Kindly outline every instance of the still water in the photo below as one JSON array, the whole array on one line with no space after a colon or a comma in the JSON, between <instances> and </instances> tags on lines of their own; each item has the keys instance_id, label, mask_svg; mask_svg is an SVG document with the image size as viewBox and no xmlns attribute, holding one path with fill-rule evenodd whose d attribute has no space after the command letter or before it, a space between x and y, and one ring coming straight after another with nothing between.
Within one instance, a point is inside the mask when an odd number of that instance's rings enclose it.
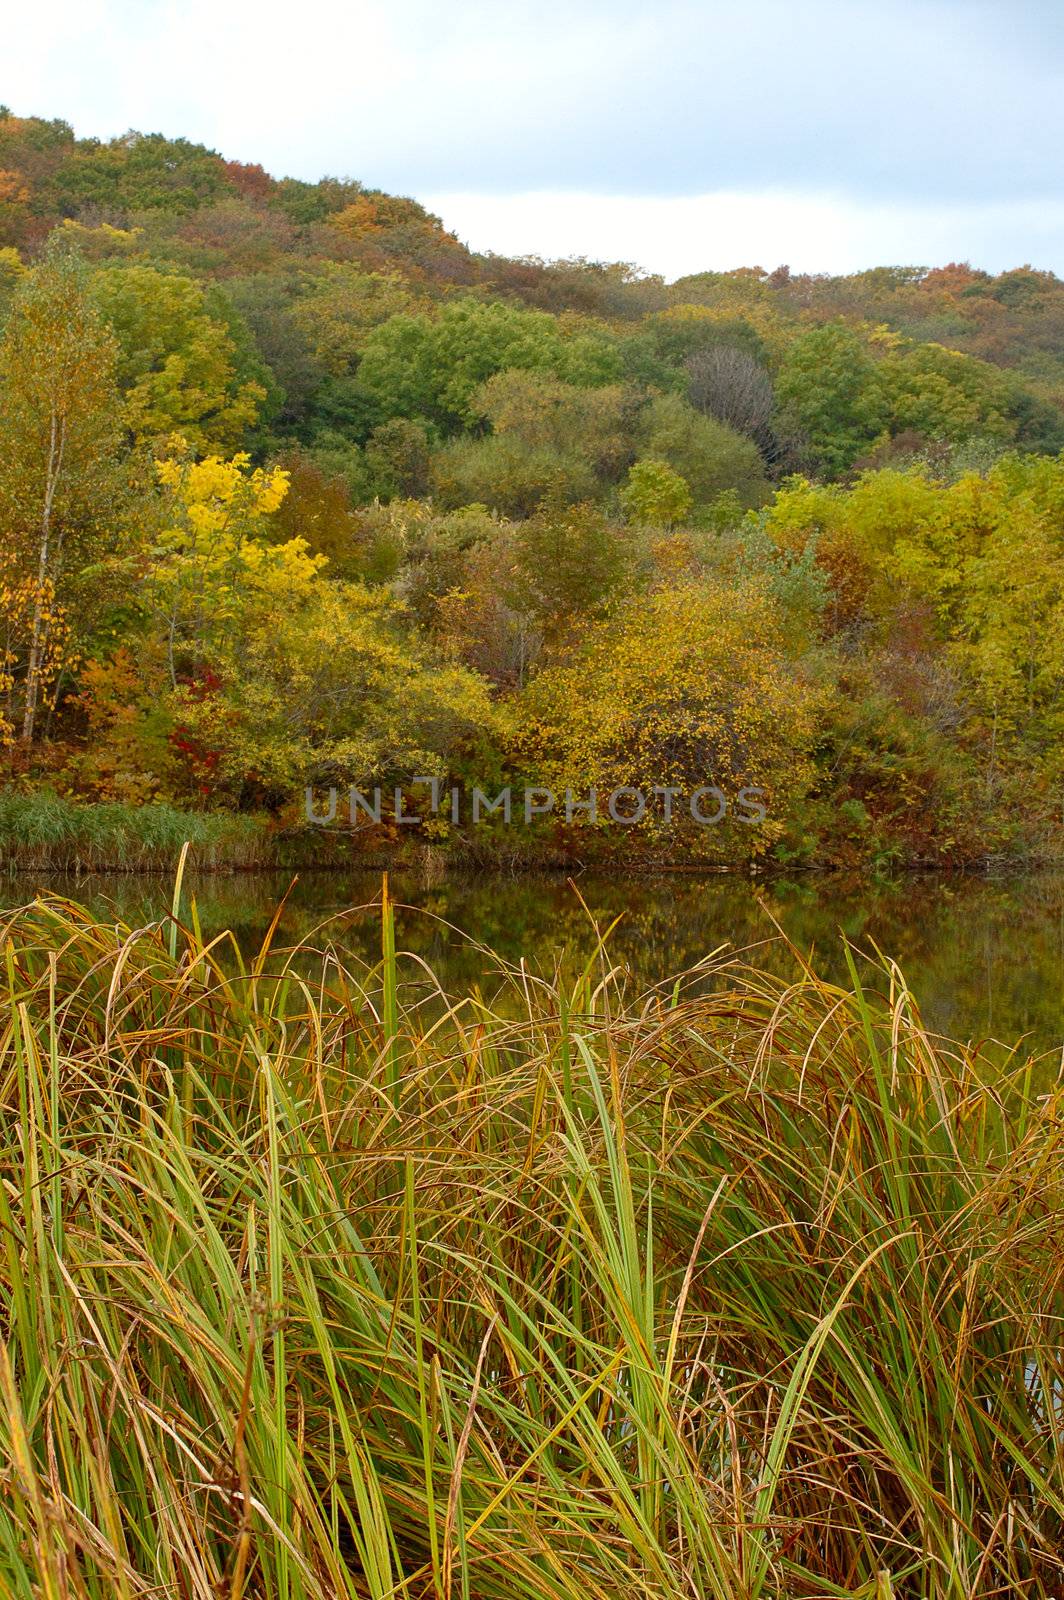
<instances>
[{"instance_id":1,"label":"still water","mask_svg":"<svg viewBox=\"0 0 1064 1600\"><path fill-rule=\"evenodd\" d=\"M845 978L843 937L862 953L881 951L899 962L930 1029L964 1041L992 1039L1041 1051L1064 1047L1064 873L1003 877L914 875L883 883L824 874L757 882L733 875L587 876L575 880L580 895L566 878L483 876L450 873L437 879L395 874L390 885L397 902L397 944L426 961L450 993L489 983L492 964L478 945L543 972L577 969L596 948L590 913L603 930L619 918L607 944L614 962L629 969L633 986L660 983L725 945L778 972L797 971L779 929L829 978ZM254 950L287 892L277 939L285 944L310 936L373 962L379 957L379 875L263 874L203 875L186 882L186 907L193 898L204 934L231 927L246 950ZM12 906L32 899L38 891L69 895L104 917L138 926L168 913L172 886L166 878L100 874L76 880L28 875L0 879L0 904Z\"/></svg>"},{"instance_id":2,"label":"still water","mask_svg":"<svg viewBox=\"0 0 1064 1600\"><path fill-rule=\"evenodd\" d=\"M604 930L618 918L607 948L637 986L663 981L725 945L783 973L797 970L779 929L829 978L844 978L843 939L870 955L877 948L898 962L917 997L927 1026L962 1041L992 1038L1011 1045L1022 1037L1039 1050L1064 1046L1064 873L1004 877L915 875L887 882L822 875L757 882L724 874L578 878L452 875L431 879L412 874L393 876L399 946L423 958L451 993L489 981L492 963L478 946L488 946L506 960L549 973L558 965L572 973L596 947L592 919ZM185 907L193 900L205 934L231 927L246 950L256 949L281 899L285 901L277 938L285 944L311 936L374 962L379 954L379 875L263 874L202 875L186 882ZM76 898L102 917L139 926L168 912L172 885L164 878L103 874L73 879L27 875L0 879L0 903L11 907L46 891Z\"/></svg>"}]
</instances>

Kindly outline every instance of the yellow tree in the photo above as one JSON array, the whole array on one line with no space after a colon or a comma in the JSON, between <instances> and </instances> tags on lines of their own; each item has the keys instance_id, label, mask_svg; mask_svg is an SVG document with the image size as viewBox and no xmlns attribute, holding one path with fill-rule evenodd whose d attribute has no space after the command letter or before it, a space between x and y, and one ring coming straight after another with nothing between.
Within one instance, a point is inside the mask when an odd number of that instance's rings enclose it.
<instances>
[{"instance_id":1,"label":"yellow tree","mask_svg":"<svg viewBox=\"0 0 1064 1600\"><path fill-rule=\"evenodd\" d=\"M813 777L811 754L823 711L823 698L810 666L789 654L779 608L762 583L752 580L733 587L696 579L629 599L604 619L585 623L580 647L570 661L541 670L521 696L512 752L530 775L556 792L597 790L601 796L619 787L677 797L675 813L647 817L647 829L690 830L682 798L704 785L716 786L732 801L745 786L767 791L769 819L758 830L739 829L743 849L758 854L778 839ZM700 830L711 849L715 830Z\"/></svg>"},{"instance_id":2,"label":"yellow tree","mask_svg":"<svg viewBox=\"0 0 1064 1600\"><path fill-rule=\"evenodd\" d=\"M120 416L115 380L116 344L89 298L80 261L59 243L48 249L41 264L19 281L0 346L0 527L4 535L9 612L8 673L22 681L21 738L33 740L43 695L56 674L60 633L80 571L94 559L115 518Z\"/></svg>"},{"instance_id":3,"label":"yellow tree","mask_svg":"<svg viewBox=\"0 0 1064 1600\"><path fill-rule=\"evenodd\" d=\"M214 455L195 462L182 438L173 438L171 455L155 464L163 496L162 527L154 548L145 591L149 607L163 626L168 676L172 687L177 686L181 661L194 674L228 627L247 585L265 570L280 569L292 583L300 581L325 563L325 557L310 555L305 541L298 538L279 545L265 542L267 519L280 507L288 490L289 474L281 468L253 469L245 452L226 460Z\"/></svg>"}]
</instances>

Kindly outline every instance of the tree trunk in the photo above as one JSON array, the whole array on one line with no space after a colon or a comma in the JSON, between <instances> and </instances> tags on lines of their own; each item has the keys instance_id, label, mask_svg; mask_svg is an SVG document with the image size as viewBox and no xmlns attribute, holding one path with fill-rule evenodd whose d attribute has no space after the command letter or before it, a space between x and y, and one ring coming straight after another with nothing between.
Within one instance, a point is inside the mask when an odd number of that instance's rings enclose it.
<instances>
[{"instance_id":1,"label":"tree trunk","mask_svg":"<svg viewBox=\"0 0 1064 1600\"><path fill-rule=\"evenodd\" d=\"M22 736L23 743L30 744L33 738L38 707L42 660L47 638L47 628L44 606L52 544L51 527L54 499L62 468L65 438L65 423L53 409L51 417L50 445L41 520L37 588L35 599L27 671Z\"/></svg>"}]
</instances>

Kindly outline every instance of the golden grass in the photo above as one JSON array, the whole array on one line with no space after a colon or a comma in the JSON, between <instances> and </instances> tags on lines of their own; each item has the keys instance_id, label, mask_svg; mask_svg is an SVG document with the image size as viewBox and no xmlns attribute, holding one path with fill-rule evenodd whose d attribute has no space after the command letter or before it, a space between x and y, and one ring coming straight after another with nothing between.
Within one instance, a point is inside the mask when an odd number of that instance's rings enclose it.
<instances>
[{"instance_id":1,"label":"golden grass","mask_svg":"<svg viewBox=\"0 0 1064 1600\"><path fill-rule=\"evenodd\" d=\"M1022 1062L1005 1069L927 1036L902 978L888 964L840 989L796 962L793 983L720 959L713 980L626 996L603 947L574 981L497 968L483 995L449 997L399 952L385 896L380 965L356 971L339 953L339 926L292 951L204 940L192 926L106 927L68 901L44 901L0 920L6 972L0 1046L0 1593L24 1599L439 1597L443 1600L619 1600L623 1597L1048 1597L1064 1593L1063 1090Z\"/></svg>"}]
</instances>

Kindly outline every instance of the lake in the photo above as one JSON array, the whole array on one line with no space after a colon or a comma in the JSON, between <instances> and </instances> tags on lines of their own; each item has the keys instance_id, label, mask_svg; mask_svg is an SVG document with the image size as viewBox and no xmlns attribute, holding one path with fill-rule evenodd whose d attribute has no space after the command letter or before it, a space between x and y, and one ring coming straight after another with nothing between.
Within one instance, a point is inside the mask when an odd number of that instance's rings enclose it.
<instances>
[{"instance_id":1,"label":"lake","mask_svg":"<svg viewBox=\"0 0 1064 1600\"><path fill-rule=\"evenodd\" d=\"M822 874L767 880L725 874L606 877L589 875L575 880L580 893L563 877L393 874L398 946L426 960L451 993L490 982L491 964L477 945L487 945L508 961L548 972L557 964L573 972L596 948L589 911L603 929L619 917L607 946L637 986L661 982L725 945L781 972L798 972L776 926L830 978L846 978L841 934L863 953L879 949L899 962L931 1029L965 1041L993 1039L1011 1047L1023 1036L1038 1051L1064 1047L1064 872L1007 876L919 874L883 881ZM193 898L205 934L232 927L245 949L256 947L287 891L277 939L286 944L313 934L371 962L379 956L379 874L254 874L196 876L186 881L186 907ZM172 886L164 877L99 874L73 879L30 874L0 879L0 904L12 907L45 890L76 898L101 916L139 926L168 913Z\"/></svg>"}]
</instances>

